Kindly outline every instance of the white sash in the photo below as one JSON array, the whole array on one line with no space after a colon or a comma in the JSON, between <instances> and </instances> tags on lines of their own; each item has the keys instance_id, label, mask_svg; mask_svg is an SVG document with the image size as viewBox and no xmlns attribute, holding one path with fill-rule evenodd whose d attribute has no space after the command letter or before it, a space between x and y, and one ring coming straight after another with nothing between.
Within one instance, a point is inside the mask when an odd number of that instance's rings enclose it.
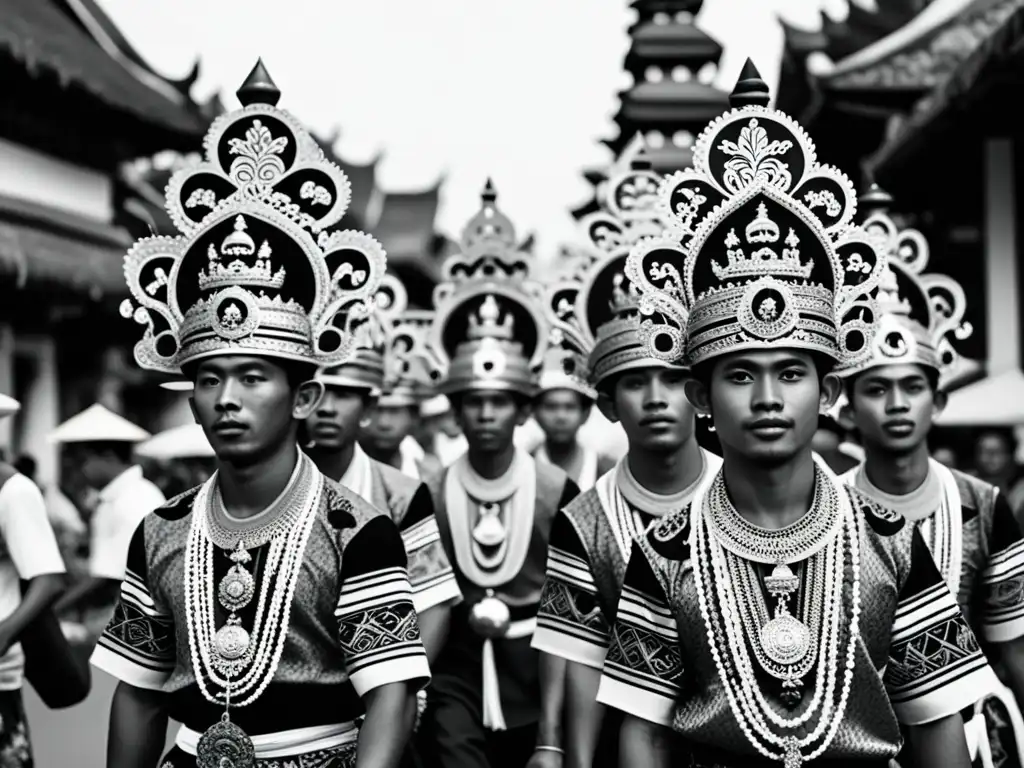
<instances>
[{"instance_id":1,"label":"white sash","mask_svg":"<svg viewBox=\"0 0 1024 768\"><path fill-rule=\"evenodd\" d=\"M369 503L373 503L371 497L373 484L371 459L356 442L351 461L339 483Z\"/></svg>"}]
</instances>

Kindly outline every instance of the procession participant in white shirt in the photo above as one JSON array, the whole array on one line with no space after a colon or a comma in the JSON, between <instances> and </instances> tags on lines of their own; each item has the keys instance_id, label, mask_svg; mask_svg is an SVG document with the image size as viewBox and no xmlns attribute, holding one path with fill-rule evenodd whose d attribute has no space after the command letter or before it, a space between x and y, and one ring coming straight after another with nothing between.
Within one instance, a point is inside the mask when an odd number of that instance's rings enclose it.
<instances>
[{"instance_id":1,"label":"procession participant in white shirt","mask_svg":"<svg viewBox=\"0 0 1024 768\"><path fill-rule=\"evenodd\" d=\"M77 609L97 593L109 592L112 603L118 587L124 579L130 541L140 522L150 513L166 501L159 488L143 476L141 467L132 462L132 453L136 445L150 438L150 434L126 419L97 403L58 426L49 436L50 441L72 449L78 462L79 471L90 488L96 491L95 502L89 521L89 546L88 577L71 586L55 605L55 610L60 613Z\"/></svg>"},{"instance_id":2,"label":"procession participant in white shirt","mask_svg":"<svg viewBox=\"0 0 1024 768\"><path fill-rule=\"evenodd\" d=\"M41 491L32 481L4 462L0 462L0 754L4 768L32 768L32 749L21 691L24 680L25 656L19 638L27 626L52 604L63 588L65 568L54 533L49 523ZM0 418L13 414L21 406L12 398L0 394ZM21 582L27 582L27 588L22 592Z\"/></svg>"}]
</instances>

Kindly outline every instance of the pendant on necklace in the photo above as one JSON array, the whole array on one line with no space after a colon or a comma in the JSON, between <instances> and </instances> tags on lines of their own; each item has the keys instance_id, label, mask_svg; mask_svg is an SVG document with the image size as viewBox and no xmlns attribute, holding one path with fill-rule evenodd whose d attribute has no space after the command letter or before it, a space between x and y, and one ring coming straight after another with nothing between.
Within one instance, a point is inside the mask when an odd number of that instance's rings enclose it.
<instances>
[{"instance_id":1,"label":"pendant on necklace","mask_svg":"<svg viewBox=\"0 0 1024 768\"><path fill-rule=\"evenodd\" d=\"M196 755L198 768L252 768L256 765L254 745L249 736L239 727L230 721L226 711L219 721L206 730L198 740Z\"/></svg>"},{"instance_id":2,"label":"pendant on necklace","mask_svg":"<svg viewBox=\"0 0 1024 768\"><path fill-rule=\"evenodd\" d=\"M803 757L800 751L799 740L795 737L791 736L785 739L784 768L801 768L803 761Z\"/></svg>"},{"instance_id":3,"label":"pendant on necklace","mask_svg":"<svg viewBox=\"0 0 1024 768\"><path fill-rule=\"evenodd\" d=\"M499 503L487 502L480 505L480 518L473 530L473 539L482 546L491 547L497 547L504 542L507 534L506 529L499 518L500 508Z\"/></svg>"},{"instance_id":4,"label":"pendant on necklace","mask_svg":"<svg viewBox=\"0 0 1024 768\"><path fill-rule=\"evenodd\" d=\"M217 653L221 658L227 661L235 661L244 655L248 649L251 641L250 634L240 623L237 617L233 616L216 633L214 639L214 646Z\"/></svg>"},{"instance_id":5,"label":"pendant on necklace","mask_svg":"<svg viewBox=\"0 0 1024 768\"><path fill-rule=\"evenodd\" d=\"M786 600L799 588L799 579L786 564L780 563L775 566L771 575L764 579L769 592L777 599L775 617L761 627L759 637L763 651L774 663L784 666L789 666L799 663L809 651L811 638L807 626L790 614L786 606Z\"/></svg>"},{"instance_id":6,"label":"pendant on necklace","mask_svg":"<svg viewBox=\"0 0 1024 768\"><path fill-rule=\"evenodd\" d=\"M229 555L233 564L220 582L218 589L218 599L224 609L232 613L242 610L252 599L255 593L255 579L243 566L251 561L251 557L243 547L240 539L237 546Z\"/></svg>"},{"instance_id":7,"label":"pendant on necklace","mask_svg":"<svg viewBox=\"0 0 1024 768\"><path fill-rule=\"evenodd\" d=\"M791 710L797 707L803 699L803 681L799 678L791 678L783 681L782 686L781 698L785 706Z\"/></svg>"}]
</instances>

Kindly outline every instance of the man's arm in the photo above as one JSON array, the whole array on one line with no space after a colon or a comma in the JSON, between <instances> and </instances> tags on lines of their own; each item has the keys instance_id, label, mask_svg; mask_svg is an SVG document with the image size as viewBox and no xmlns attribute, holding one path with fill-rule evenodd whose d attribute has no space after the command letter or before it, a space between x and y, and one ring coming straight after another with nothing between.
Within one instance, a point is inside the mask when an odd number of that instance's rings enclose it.
<instances>
[{"instance_id":1,"label":"man's arm","mask_svg":"<svg viewBox=\"0 0 1024 768\"><path fill-rule=\"evenodd\" d=\"M1019 704L1024 704L1024 602L1019 599L1024 581L1024 536L1005 497L997 492L993 503L991 529L988 533L989 555L978 581L981 609L980 615L981 633L986 640L997 647L1008 678L1007 682Z\"/></svg>"},{"instance_id":2,"label":"man's arm","mask_svg":"<svg viewBox=\"0 0 1024 768\"><path fill-rule=\"evenodd\" d=\"M366 692L363 697L366 708L366 716L358 737L358 750L356 768L398 768L412 729L412 717L415 713L415 689L404 682L385 684Z\"/></svg>"},{"instance_id":3,"label":"man's arm","mask_svg":"<svg viewBox=\"0 0 1024 768\"><path fill-rule=\"evenodd\" d=\"M567 662L564 727L565 727L565 768L591 768L596 753L599 736L602 726L605 708L597 699L601 674L601 670L573 662Z\"/></svg>"},{"instance_id":4,"label":"man's arm","mask_svg":"<svg viewBox=\"0 0 1024 768\"><path fill-rule=\"evenodd\" d=\"M364 703L367 715L358 743L357 768L396 768L412 731L416 710L416 692L430 679L429 666L422 642L406 565L405 547L398 530L389 515L378 515L369 520L345 545L341 571L341 588L335 610L339 643L353 687Z\"/></svg>"},{"instance_id":5,"label":"man's arm","mask_svg":"<svg viewBox=\"0 0 1024 768\"><path fill-rule=\"evenodd\" d=\"M431 665L435 663L447 639L449 630L452 602L446 603L432 607L418 614L418 618L421 637L428 661Z\"/></svg>"},{"instance_id":6,"label":"man's arm","mask_svg":"<svg viewBox=\"0 0 1024 768\"><path fill-rule=\"evenodd\" d=\"M934 768L939 765L945 768L970 768L971 763L965 737L963 720L957 713L932 722L907 728L916 768Z\"/></svg>"},{"instance_id":7,"label":"man's arm","mask_svg":"<svg viewBox=\"0 0 1024 768\"><path fill-rule=\"evenodd\" d=\"M642 766L646 768L670 768L670 729L631 715L626 715L621 729L620 744L620 765L625 766Z\"/></svg>"},{"instance_id":8,"label":"man's arm","mask_svg":"<svg viewBox=\"0 0 1024 768\"><path fill-rule=\"evenodd\" d=\"M4 654L14 642L17 642L24 629L43 611L50 606L63 588L64 577L62 573L41 574L29 580L29 584L18 606L7 618L0 622L0 655Z\"/></svg>"},{"instance_id":9,"label":"man's arm","mask_svg":"<svg viewBox=\"0 0 1024 768\"><path fill-rule=\"evenodd\" d=\"M115 691L111 705L108 735L107 768L152 768L159 762L165 741L168 721L166 706L166 695L161 691L149 690L136 687L121 681Z\"/></svg>"},{"instance_id":10,"label":"man's arm","mask_svg":"<svg viewBox=\"0 0 1024 768\"><path fill-rule=\"evenodd\" d=\"M53 609L59 615L65 614L79 608L96 594L101 593L115 595L120 584L118 580L88 575L76 582L64 592L54 604Z\"/></svg>"},{"instance_id":11,"label":"man's arm","mask_svg":"<svg viewBox=\"0 0 1024 768\"><path fill-rule=\"evenodd\" d=\"M541 709L537 735L537 747L562 748L562 733L563 703L565 687L567 662L561 657L542 652L539 655L539 680L541 691ZM561 753L551 750L537 750L527 765L527 768L545 768L561 764Z\"/></svg>"}]
</instances>

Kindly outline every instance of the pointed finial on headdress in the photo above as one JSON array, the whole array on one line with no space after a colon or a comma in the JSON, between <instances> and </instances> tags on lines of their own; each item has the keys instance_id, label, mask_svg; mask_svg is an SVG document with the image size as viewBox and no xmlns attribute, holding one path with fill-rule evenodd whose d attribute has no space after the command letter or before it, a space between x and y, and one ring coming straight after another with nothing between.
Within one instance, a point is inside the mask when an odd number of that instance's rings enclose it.
<instances>
[{"instance_id":1,"label":"pointed finial on headdress","mask_svg":"<svg viewBox=\"0 0 1024 768\"><path fill-rule=\"evenodd\" d=\"M281 97L281 93L273 81L261 59L258 59L256 64L242 85L235 93L243 106L259 103L275 106Z\"/></svg>"},{"instance_id":2,"label":"pointed finial on headdress","mask_svg":"<svg viewBox=\"0 0 1024 768\"><path fill-rule=\"evenodd\" d=\"M763 80L752 60L748 58L745 63L735 86L730 96L730 105L734 108L739 108L749 105L757 105L767 107L770 99L770 93L767 85Z\"/></svg>"},{"instance_id":3,"label":"pointed finial on headdress","mask_svg":"<svg viewBox=\"0 0 1024 768\"><path fill-rule=\"evenodd\" d=\"M488 178L481 196L484 203L495 203L497 198L497 192L491 179L489 176Z\"/></svg>"},{"instance_id":4,"label":"pointed finial on headdress","mask_svg":"<svg viewBox=\"0 0 1024 768\"><path fill-rule=\"evenodd\" d=\"M889 210L893 203L893 198L876 183L872 183L867 191L860 196L858 201L862 214L867 215L876 212L885 212Z\"/></svg>"},{"instance_id":5,"label":"pointed finial on headdress","mask_svg":"<svg viewBox=\"0 0 1024 768\"><path fill-rule=\"evenodd\" d=\"M648 171L653 169L653 165L651 160L647 153L645 146L640 146L630 163L631 169L637 171Z\"/></svg>"}]
</instances>

